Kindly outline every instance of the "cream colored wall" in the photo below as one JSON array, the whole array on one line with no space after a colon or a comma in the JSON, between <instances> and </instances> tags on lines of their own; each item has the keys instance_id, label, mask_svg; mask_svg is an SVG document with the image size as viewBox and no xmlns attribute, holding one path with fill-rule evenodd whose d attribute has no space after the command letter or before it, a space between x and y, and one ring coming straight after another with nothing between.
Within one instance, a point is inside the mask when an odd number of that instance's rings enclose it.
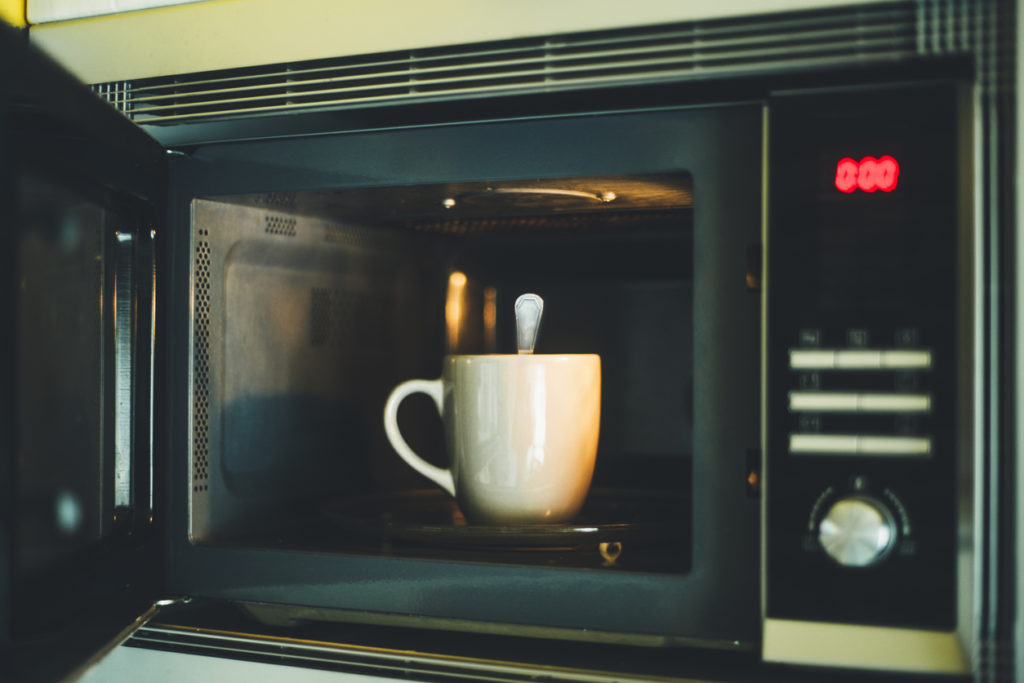
<instances>
[{"instance_id":1,"label":"cream colored wall","mask_svg":"<svg viewBox=\"0 0 1024 683\"><path fill-rule=\"evenodd\" d=\"M28 22L32 24L68 20L86 17L120 13L171 5L206 1L204 0L26 0L26 13Z\"/></svg>"},{"instance_id":2,"label":"cream colored wall","mask_svg":"<svg viewBox=\"0 0 1024 683\"><path fill-rule=\"evenodd\" d=\"M87 83L94 83L250 65L302 60L558 33L701 19L822 6L848 5L859 0L727 0L692 2L677 0L344 0L215 0L208 2L33 26L29 37ZM861 0L873 4L889 0Z\"/></svg>"},{"instance_id":3,"label":"cream colored wall","mask_svg":"<svg viewBox=\"0 0 1024 683\"><path fill-rule=\"evenodd\" d=\"M16 26L25 26L25 0L0 0L0 21Z\"/></svg>"}]
</instances>

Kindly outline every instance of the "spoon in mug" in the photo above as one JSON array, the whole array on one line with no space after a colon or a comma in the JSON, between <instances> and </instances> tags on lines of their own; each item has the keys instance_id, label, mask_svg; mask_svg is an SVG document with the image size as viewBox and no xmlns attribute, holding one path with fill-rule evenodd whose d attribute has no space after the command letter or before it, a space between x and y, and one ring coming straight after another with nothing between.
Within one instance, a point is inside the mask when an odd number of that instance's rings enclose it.
<instances>
[{"instance_id":1,"label":"spoon in mug","mask_svg":"<svg viewBox=\"0 0 1024 683\"><path fill-rule=\"evenodd\" d=\"M520 354L533 354L543 312L543 299L536 294L528 293L520 296L516 299L515 306L518 352Z\"/></svg>"}]
</instances>

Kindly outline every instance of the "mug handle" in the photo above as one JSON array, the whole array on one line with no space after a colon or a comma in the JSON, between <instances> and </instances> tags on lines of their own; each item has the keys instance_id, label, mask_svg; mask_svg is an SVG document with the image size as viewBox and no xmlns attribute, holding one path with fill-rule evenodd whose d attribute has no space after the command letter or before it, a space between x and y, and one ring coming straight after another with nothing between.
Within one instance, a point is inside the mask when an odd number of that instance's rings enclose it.
<instances>
[{"instance_id":1,"label":"mug handle","mask_svg":"<svg viewBox=\"0 0 1024 683\"><path fill-rule=\"evenodd\" d=\"M398 407L402 400L411 394L421 392L430 396L437 407L439 414L443 416L443 387L441 379L432 380L412 379L399 384L389 395L384 408L384 425L386 434L392 446L402 459L416 471L439 485L451 495L455 497L455 488L451 470L438 467L426 462L409 447L400 432L397 420Z\"/></svg>"}]
</instances>

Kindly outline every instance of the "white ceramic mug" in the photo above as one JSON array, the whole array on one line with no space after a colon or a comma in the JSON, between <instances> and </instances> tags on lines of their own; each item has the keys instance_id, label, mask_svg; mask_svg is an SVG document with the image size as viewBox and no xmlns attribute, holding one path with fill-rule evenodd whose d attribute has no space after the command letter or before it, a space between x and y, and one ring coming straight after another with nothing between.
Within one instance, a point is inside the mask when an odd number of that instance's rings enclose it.
<instances>
[{"instance_id":1,"label":"white ceramic mug","mask_svg":"<svg viewBox=\"0 0 1024 683\"><path fill-rule=\"evenodd\" d=\"M592 354L550 355L446 355L441 378L434 380L409 380L397 386L388 398L384 412L385 429L390 442L406 463L453 495L470 523L501 525L568 522L580 511L590 486L598 442L600 410L600 356ZM444 423L450 469L436 467L416 455L403 439L397 424L398 406L407 395L423 391L434 400Z\"/></svg>"}]
</instances>

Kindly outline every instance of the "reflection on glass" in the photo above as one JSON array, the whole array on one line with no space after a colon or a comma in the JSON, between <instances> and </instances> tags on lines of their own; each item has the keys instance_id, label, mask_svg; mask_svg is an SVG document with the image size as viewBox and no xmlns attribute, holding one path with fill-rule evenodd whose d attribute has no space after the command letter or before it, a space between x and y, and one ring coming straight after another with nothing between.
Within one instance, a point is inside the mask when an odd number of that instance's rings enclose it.
<instances>
[{"instance_id":1,"label":"reflection on glass","mask_svg":"<svg viewBox=\"0 0 1024 683\"><path fill-rule=\"evenodd\" d=\"M497 353L497 335L496 331L497 315L497 293L495 287L491 286L484 289L484 305L483 312L485 349L487 353Z\"/></svg>"},{"instance_id":2,"label":"reflection on glass","mask_svg":"<svg viewBox=\"0 0 1024 683\"><path fill-rule=\"evenodd\" d=\"M103 427L103 243L104 209L56 185L27 175L19 186L17 329L16 365L17 369L17 571L28 572L66 556L103 534L101 493Z\"/></svg>"},{"instance_id":3,"label":"reflection on glass","mask_svg":"<svg viewBox=\"0 0 1024 683\"><path fill-rule=\"evenodd\" d=\"M459 349L459 340L466 308L466 299L465 294L467 279L466 275L459 271L453 271L449 277L445 311L448 347L450 351L455 352Z\"/></svg>"}]
</instances>

